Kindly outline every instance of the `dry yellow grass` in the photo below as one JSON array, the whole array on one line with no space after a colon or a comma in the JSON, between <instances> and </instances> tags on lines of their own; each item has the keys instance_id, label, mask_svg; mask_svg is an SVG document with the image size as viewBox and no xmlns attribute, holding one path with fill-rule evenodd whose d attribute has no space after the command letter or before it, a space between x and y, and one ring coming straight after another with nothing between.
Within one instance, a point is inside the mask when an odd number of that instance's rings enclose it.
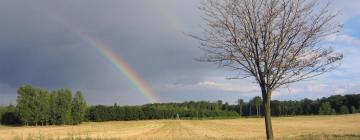
<instances>
[{"instance_id":1,"label":"dry yellow grass","mask_svg":"<svg viewBox=\"0 0 360 140\"><path fill-rule=\"evenodd\" d=\"M16 137L22 137L27 138L28 136L39 137L37 136L56 138L63 138L71 136L77 136L97 138L110 138L133 139L162 139L166 140L171 139L263 139L265 134L263 118L238 118L240 119L216 120L168 120L146 121L129 121L107 122L96 123L94 122L86 123L76 126L58 126L36 127L16 127L0 126L0 140L10 140ZM360 114L356 114L352 115L322 116L279 117L273 118L273 124L275 135L276 137L287 138L296 137L302 135L360 135Z\"/></svg>"}]
</instances>

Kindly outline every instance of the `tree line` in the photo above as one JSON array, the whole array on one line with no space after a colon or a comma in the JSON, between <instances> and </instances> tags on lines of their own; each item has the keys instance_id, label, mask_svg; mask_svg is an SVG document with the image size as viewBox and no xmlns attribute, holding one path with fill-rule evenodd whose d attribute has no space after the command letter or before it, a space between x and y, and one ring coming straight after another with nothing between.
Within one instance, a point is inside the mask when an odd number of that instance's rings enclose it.
<instances>
[{"instance_id":1,"label":"tree line","mask_svg":"<svg viewBox=\"0 0 360 140\"><path fill-rule=\"evenodd\" d=\"M67 89L61 89L53 91L50 91L46 89L34 87L31 85L26 85L18 88L17 92L18 94L16 102L17 102L16 106L11 105L0 109L0 114L2 111L1 120L2 124L34 125L36 126L39 125L53 125L76 124L80 124L84 119L86 108L86 102L83 95L82 95L81 91L77 91L73 97L71 90Z\"/></svg>"},{"instance_id":2,"label":"tree line","mask_svg":"<svg viewBox=\"0 0 360 140\"><path fill-rule=\"evenodd\" d=\"M347 95L334 95L329 97L325 97L318 99L313 100L305 98L305 99L294 101L293 100L287 101L272 100L271 103L272 104L271 109L271 114L274 116L282 116L305 115L325 115L342 114L359 113L360 107L360 94L351 94ZM242 116L263 116L263 111L258 107L263 104L259 96L253 98L248 102L243 102L245 101L239 98L237 105L231 105L230 110L236 111Z\"/></svg>"},{"instance_id":3,"label":"tree line","mask_svg":"<svg viewBox=\"0 0 360 140\"><path fill-rule=\"evenodd\" d=\"M79 90L73 96L71 91L67 89L62 89L51 91L41 88L34 87L30 85L20 86L18 90L17 104L4 107L0 107L0 119L2 124L35 125L52 125L79 124L84 121L116 121L165 119L192 119L215 118L223 118L244 116L259 117L264 116L264 111L260 109L263 104L261 97L257 96L247 101L241 99L237 100L237 104L229 104L220 100L212 102L206 101L188 101L180 103L160 103L130 106L120 106L116 104L112 105L99 105L87 106L84 97ZM271 101L271 112L273 116L315 115L324 115L341 114L358 113L360 110L360 94L352 94L350 95L335 95L325 98L325 97L313 100L309 99L304 99L296 101L283 101L275 100Z\"/></svg>"},{"instance_id":4,"label":"tree line","mask_svg":"<svg viewBox=\"0 0 360 140\"><path fill-rule=\"evenodd\" d=\"M91 121L105 121L128 120L171 119L191 119L214 118L239 117L239 116L256 117L260 117L264 115L261 107L263 103L261 97L257 96L246 102L242 99L239 99L236 104L223 103L223 101L219 100L215 102L203 101L189 101L181 103L161 103L149 104L138 106L119 106L115 104L111 106L99 105L89 107L85 116L86 120ZM342 114L359 113L360 107L360 94L353 94L349 95L335 95L328 97L324 97L320 99L311 100L306 98L298 101L286 101L272 100L271 112L273 116L284 116L307 115L327 115Z\"/></svg>"},{"instance_id":5,"label":"tree line","mask_svg":"<svg viewBox=\"0 0 360 140\"><path fill-rule=\"evenodd\" d=\"M220 101L216 102L200 101L197 102L191 101L187 102L179 103L161 103L149 104L138 106L119 106L115 104L111 106L98 105L94 106L90 106L86 114L86 119L90 121L104 121L127 120L141 120L164 119L195 119L208 118L231 117L237 117L240 115L235 111L229 110L228 104L224 104Z\"/></svg>"}]
</instances>

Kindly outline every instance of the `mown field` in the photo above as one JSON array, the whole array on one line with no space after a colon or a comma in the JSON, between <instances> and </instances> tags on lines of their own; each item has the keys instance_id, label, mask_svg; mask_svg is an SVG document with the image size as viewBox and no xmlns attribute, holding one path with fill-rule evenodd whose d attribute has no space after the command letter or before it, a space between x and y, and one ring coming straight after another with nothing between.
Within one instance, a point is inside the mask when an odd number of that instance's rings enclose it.
<instances>
[{"instance_id":1,"label":"mown field","mask_svg":"<svg viewBox=\"0 0 360 140\"><path fill-rule=\"evenodd\" d=\"M203 139L264 139L265 135L263 118L241 118L237 119L211 120L165 120L143 121L128 121L106 122L90 122L75 126L57 126L35 127L20 127L0 126L0 140L43 139L80 139L106 139L157 139L161 140L176 139L195 139L193 140ZM291 139L299 140L306 139L318 139L355 140L360 139L360 114L354 114L352 115L318 116L279 117L273 118L273 124L275 135L278 139L290 140Z\"/></svg>"}]
</instances>

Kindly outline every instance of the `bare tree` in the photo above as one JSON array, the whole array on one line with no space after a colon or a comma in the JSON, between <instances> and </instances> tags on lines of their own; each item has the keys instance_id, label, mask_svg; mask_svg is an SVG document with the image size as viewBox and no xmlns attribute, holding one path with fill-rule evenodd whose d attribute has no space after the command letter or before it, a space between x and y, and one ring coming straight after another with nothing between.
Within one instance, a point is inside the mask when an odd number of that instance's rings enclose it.
<instances>
[{"instance_id":1,"label":"bare tree","mask_svg":"<svg viewBox=\"0 0 360 140\"><path fill-rule=\"evenodd\" d=\"M340 64L340 60L343 58L342 54L336 53L329 47L325 47L319 43L327 36L338 32L342 27L333 21L337 14L329 11L329 4L324 5L312 0L205 0L200 8L205 14L204 19L207 25L203 27L203 36L193 36L201 42L201 49L207 52L201 61L213 62L239 72L239 75L230 78L237 79L250 77L254 78L261 89L265 121L267 139L273 139L270 104L272 92L276 89L283 87L291 83L309 79L334 69Z\"/></svg>"}]
</instances>

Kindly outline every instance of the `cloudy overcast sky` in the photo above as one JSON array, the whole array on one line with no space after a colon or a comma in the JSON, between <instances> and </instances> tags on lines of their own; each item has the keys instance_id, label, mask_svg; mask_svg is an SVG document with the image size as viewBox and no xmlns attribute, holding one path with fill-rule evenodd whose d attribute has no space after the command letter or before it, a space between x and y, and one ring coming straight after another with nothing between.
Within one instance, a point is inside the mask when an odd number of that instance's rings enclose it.
<instances>
[{"instance_id":1,"label":"cloudy overcast sky","mask_svg":"<svg viewBox=\"0 0 360 140\"><path fill-rule=\"evenodd\" d=\"M227 71L217 67L217 65L198 62L193 59L202 56L202 52L197 48L199 42L183 34L188 33L198 34L202 22L198 8L200 0L108 0L102 1L94 0L34 1L2 0L0 4L0 105L14 103L17 95L16 90L20 85L29 84L50 89L65 88L83 91L89 104L143 104L148 102L125 75L110 63L84 39L71 28L69 24L76 27L107 44L131 66L153 89L153 93L160 102L179 102L187 100L207 100L211 101L220 99L233 103L239 98L247 99L260 94L257 86L252 79L242 80L226 80ZM345 57L341 66L336 70L311 80L291 85L287 88L281 89L275 92L274 99L285 100L292 100L306 98L315 98L337 94L343 94L360 93L360 17L359 0L349 0L337 1L333 0L333 10L341 10L341 15L337 20L345 26L342 33L327 38L327 44L332 46L338 51L343 53Z\"/></svg>"}]
</instances>

